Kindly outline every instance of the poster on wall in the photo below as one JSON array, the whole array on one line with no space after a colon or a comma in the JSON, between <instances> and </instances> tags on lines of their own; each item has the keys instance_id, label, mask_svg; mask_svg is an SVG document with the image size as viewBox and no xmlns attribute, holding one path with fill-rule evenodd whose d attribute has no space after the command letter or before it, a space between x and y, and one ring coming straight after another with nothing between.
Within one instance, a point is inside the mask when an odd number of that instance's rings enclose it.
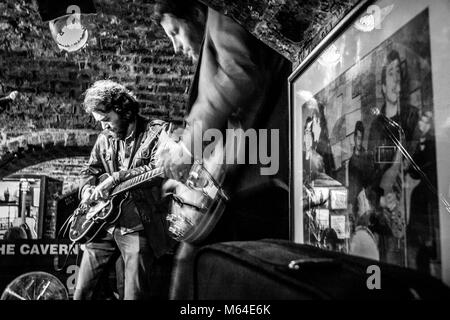
<instances>
[{"instance_id":1,"label":"poster on wall","mask_svg":"<svg viewBox=\"0 0 450 320\"><path fill-rule=\"evenodd\" d=\"M16 174L4 179L0 180L0 240L13 241L23 239L55 239L57 234L56 226L58 218L56 212L57 198L61 194L63 185L62 181L41 175L28 175ZM61 216L65 213L61 211Z\"/></svg>"},{"instance_id":2,"label":"poster on wall","mask_svg":"<svg viewBox=\"0 0 450 320\"><path fill-rule=\"evenodd\" d=\"M291 102L291 128L293 149L302 150L293 152L294 200L302 185L324 187L320 181L331 180L344 191L339 197L347 202L331 210L329 215L339 214L339 228L333 232L349 235L338 239L330 245L321 234L328 234L331 227L321 230L324 224L316 223L316 208L310 207L296 219L297 241L370 258L379 257L381 261L415 269L441 277L441 246L440 203L448 201L439 193L436 133L436 111L443 108L435 102L434 70L432 32L433 15L445 1L419 1L413 5L407 1L367 1L349 19L345 30L336 31L334 37L302 64L290 78ZM298 203L294 208L302 207Z\"/></svg>"}]
</instances>

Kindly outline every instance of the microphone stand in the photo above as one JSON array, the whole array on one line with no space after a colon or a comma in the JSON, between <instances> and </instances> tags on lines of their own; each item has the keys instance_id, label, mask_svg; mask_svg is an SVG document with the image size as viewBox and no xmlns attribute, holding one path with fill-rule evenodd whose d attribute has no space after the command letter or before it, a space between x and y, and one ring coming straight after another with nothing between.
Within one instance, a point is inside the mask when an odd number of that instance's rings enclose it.
<instances>
[{"instance_id":1,"label":"microphone stand","mask_svg":"<svg viewBox=\"0 0 450 320\"><path fill-rule=\"evenodd\" d=\"M436 188L426 175L420 168L409 153L403 146L401 142L393 135L389 128L387 128L391 137L394 143L399 149L402 154L409 162L414 169L418 172L420 176L425 182L435 196L437 196L442 203L445 207L450 214L450 204L445 198L441 192L440 194ZM404 130L394 121L381 114L380 114L384 119L392 125L400 129L405 138Z\"/></svg>"},{"instance_id":2,"label":"microphone stand","mask_svg":"<svg viewBox=\"0 0 450 320\"><path fill-rule=\"evenodd\" d=\"M378 114L388 123L399 130L400 138L400 142L392 132L388 126L385 126L391 139L399 150L404 158L406 159L418 174L432 192L441 202L445 206L446 210L450 213L450 204L445 198L436 188L427 176L417 164L414 160L411 155L406 149L401 142L406 140L406 136L402 127L397 123L391 119L382 114L378 110ZM407 223L406 208L407 208L406 199L404 192L404 171L403 162L401 159L401 169L402 189L402 193L403 203L405 210L404 214L405 222L405 228ZM408 267L407 250L406 240L407 241L406 229L405 230L405 251L405 267Z\"/></svg>"},{"instance_id":3,"label":"microphone stand","mask_svg":"<svg viewBox=\"0 0 450 320\"><path fill-rule=\"evenodd\" d=\"M403 205L403 212L402 217L404 221L404 225L405 229L404 234L404 266L408 268L407 235L406 231L407 219L407 215L406 208L407 208L405 192L404 183L404 175L403 158L404 157L410 159L413 161L412 157L410 157L409 153L403 146L402 141L406 141L406 136L402 127L397 123L383 114L379 112L378 114L390 125L394 127L398 130L399 136L399 140L393 133L388 125L384 126L390 138L394 143L403 156L400 160L401 193L400 198ZM398 241L398 245L400 248L400 238Z\"/></svg>"},{"instance_id":4,"label":"microphone stand","mask_svg":"<svg viewBox=\"0 0 450 320\"><path fill-rule=\"evenodd\" d=\"M399 132L399 138L400 140L398 145L403 157L400 160L400 174L402 186L401 189L402 194L401 195L401 200L402 198L404 213L403 211L404 227L404 265L407 269L409 263L408 258L408 245L407 247L408 239L407 229L408 221L408 207L406 194L405 179L405 171L403 159L408 157L412 161L414 161L407 150L403 147L402 142L403 140L406 144L406 135L402 127L397 123L391 119L389 119L391 124L397 128Z\"/></svg>"}]
</instances>

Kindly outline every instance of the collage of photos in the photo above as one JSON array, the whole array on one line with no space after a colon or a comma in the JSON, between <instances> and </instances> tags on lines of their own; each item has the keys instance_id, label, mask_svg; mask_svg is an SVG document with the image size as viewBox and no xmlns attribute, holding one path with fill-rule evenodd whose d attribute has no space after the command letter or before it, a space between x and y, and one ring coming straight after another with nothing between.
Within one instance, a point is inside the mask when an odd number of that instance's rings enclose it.
<instances>
[{"instance_id":1,"label":"collage of photos","mask_svg":"<svg viewBox=\"0 0 450 320\"><path fill-rule=\"evenodd\" d=\"M308 211L304 221L306 241L336 250L354 253L397 265L405 266L431 273L434 264L439 263L439 230L435 143L429 24L428 9L420 14L319 92L303 106L304 129L303 134L303 180L318 193L329 192L334 189L344 189L345 207L337 209L333 199Z\"/></svg>"}]
</instances>

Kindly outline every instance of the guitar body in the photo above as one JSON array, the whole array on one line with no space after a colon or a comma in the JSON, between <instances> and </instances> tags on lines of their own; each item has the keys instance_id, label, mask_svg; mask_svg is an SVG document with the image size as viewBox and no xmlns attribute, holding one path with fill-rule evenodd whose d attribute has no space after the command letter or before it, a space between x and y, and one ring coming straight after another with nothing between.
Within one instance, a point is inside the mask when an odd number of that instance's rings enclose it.
<instances>
[{"instance_id":1,"label":"guitar body","mask_svg":"<svg viewBox=\"0 0 450 320\"><path fill-rule=\"evenodd\" d=\"M71 241L77 242L82 244L91 242L96 235L105 227L108 225L113 224L118 220L121 214L121 204L126 200L128 193L124 194L121 194L114 196L107 200L93 202L89 204L82 204L76 209L71 222L71 227L69 233L69 237Z\"/></svg>"},{"instance_id":2,"label":"guitar body","mask_svg":"<svg viewBox=\"0 0 450 320\"><path fill-rule=\"evenodd\" d=\"M413 180L409 174L405 174L409 168L410 164L409 162L405 164L402 153L398 150L395 157L394 162L390 167L383 175L380 185L384 192L385 198L390 197L391 203L397 203L391 208L387 208L390 213L391 229L394 237L400 239L404 237L406 233L406 228L409 218L409 212L412 192L421 180ZM417 143L415 143L410 145L407 152L411 155L413 149L417 148ZM399 185L398 180L402 183Z\"/></svg>"},{"instance_id":3,"label":"guitar body","mask_svg":"<svg viewBox=\"0 0 450 320\"><path fill-rule=\"evenodd\" d=\"M69 232L69 236L70 240L81 244L91 242L96 235L106 226L114 224L119 218L122 212L122 204L127 199L129 194L128 190L130 190L163 174L163 169L157 168L139 175L121 183L112 189L110 196L104 200L95 201L84 203L83 201L74 212L71 217L69 223L70 227ZM99 177L100 184L110 175L104 174Z\"/></svg>"},{"instance_id":4,"label":"guitar body","mask_svg":"<svg viewBox=\"0 0 450 320\"><path fill-rule=\"evenodd\" d=\"M188 181L184 184L178 184L171 211L167 218L169 225L169 233L175 240L193 243L199 242L206 238L214 228L224 212L226 202L220 193L216 178L210 176L199 164L195 164L190 173Z\"/></svg>"},{"instance_id":5,"label":"guitar body","mask_svg":"<svg viewBox=\"0 0 450 320\"><path fill-rule=\"evenodd\" d=\"M380 186L383 189L386 200L389 204L387 209L390 214L389 220L393 236L398 239L400 239L404 237L406 230L406 220L404 214L405 214L404 201L403 185L398 185L397 179L401 179L403 182L402 155L400 151L397 151L393 164L386 170L381 179Z\"/></svg>"},{"instance_id":6,"label":"guitar body","mask_svg":"<svg viewBox=\"0 0 450 320\"><path fill-rule=\"evenodd\" d=\"M236 145L227 142L224 146L223 140L219 139L215 144L210 155L200 163L196 162L191 168L188 178L185 184L180 183L175 190L174 200L172 203L171 213L166 217L169 223L169 234L176 240L195 244L205 239L213 230L225 210L228 198L222 188L226 176L234 169L234 165L226 164L225 155L234 154L237 158L243 151L243 140L238 139ZM229 127L237 129L241 125L233 125L229 122Z\"/></svg>"}]
</instances>

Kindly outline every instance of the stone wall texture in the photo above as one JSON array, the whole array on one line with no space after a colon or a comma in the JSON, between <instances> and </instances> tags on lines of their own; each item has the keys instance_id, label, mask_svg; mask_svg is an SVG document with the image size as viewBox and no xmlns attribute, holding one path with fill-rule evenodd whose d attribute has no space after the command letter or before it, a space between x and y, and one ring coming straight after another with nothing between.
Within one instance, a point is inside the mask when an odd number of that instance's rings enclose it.
<instances>
[{"instance_id":1,"label":"stone wall texture","mask_svg":"<svg viewBox=\"0 0 450 320\"><path fill-rule=\"evenodd\" d=\"M98 14L82 18L90 33L87 46L79 51L71 53L59 50L51 36L47 22L41 21L36 0L2 0L0 4L0 97L14 90L18 90L22 94L0 114L0 178L21 169L25 165L34 165L38 162L54 158L55 154L42 143L43 157L36 157L41 149L32 147L34 154L19 164L10 164L18 158L23 158L23 153L29 153L28 145L33 133L63 130L76 130L85 131L84 135L91 135L92 130L99 130L91 117L82 110L82 94L95 80L110 79L118 81L130 89L141 103L142 115L180 121L186 114L185 104L188 89L194 70L193 63L179 55L174 55L172 47L161 27L152 22L154 0L92 0ZM355 6L359 0L200 0L209 6L235 19L259 39L291 60L296 67L311 50L331 29L339 20ZM51 176L56 176L71 184L77 168L68 158L44 163L37 167L26 168L24 172L36 171ZM58 156L64 157L64 149L58 147ZM73 162L79 164L82 158L74 158ZM67 186L66 191L72 188Z\"/></svg>"},{"instance_id":2,"label":"stone wall texture","mask_svg":"<svg viewBox=\"0 0 450 320\"><path fill-rule=\"evenodd\" d=\"M142 113L147 116L154 116L175 119L181 119L184 115L184 103L193 68L192 63L180 56L175 56L168 38L164 36L162 28L151 22L152 4L147 1L99 0L94 1L98 14L86 19L90 35L87 46L78 52L70 53L59 50L50 35L48 24L42 21L39 15L37 4L33 1L19 1L7 0L0 3L0 89L0 94L6 94L13 90L18 90L22 95L0 117L1 131L9 137L21 135L25 132L47 128L82 129L95 128L95 123L82 109L81 103L82 99L81 95L90 84L99 79L111 79L120 82L132 91L143 106Z\"/></svg>"},{"instance_id":3,"label":"stone wall texture","mask_svg":"<svg viewBox=\"0 0 450 320\"><path fill-rule=\"evenodd\" d=\"M174 55L172 47L161 27L153 23L150 18L153 11L153 1L94 0L97 14L81 21L86 22L90 35L87 46L78 52L68 53L59 49L50 34L48 23L41 20L36 1L22 0L0 1L0 97L18 89L20 95L0 116L0 177L4 177L25 165L34 165L33 161L43 161L46 157L36 157L37 150L31 153L27 146L35 140L43 147L46 142L41 140L49 135L35 134L47 131L58 134L59 130L81 131L80 136L91 137L91 129L98 131L98 127L90 116L85 113L82 107L82 93L95 81L101 79L111 79L121 83L131 90L141 104L141 112L144 116L180 120L186 115L184 105L194 68L193 63L179 55ZM75 169L67 171L66 160L47 162L25 169L26 173L38 172L65 181L65 191L70 191ZM57 139L49 144L59 143ZM23 160L30 152L31 156ZM64 156L60 149L58 154Z\"/></svg>"},{"instance_id":4,"label":"stone wall texture","mask_svg":"<svg viewBox=\"0 0 450 320\"><path fill-rule=\"evenodd\" d=\"M293 62L294 67L298 66L304 59L345 15L351 11L360 0L199 0L202 2L220 12L234 18L256 37L261 40Z\"/></svg>"},{"instance_id":5,"label":"stone wall texture","mask_svg":"<svg viewBox=\"0 0 450 320\"><path fill-rule=\"evenodd\" d=\"M63 158L55 160L44 162L40 164L28 167L17 172L14 174L33 174L44 175L58 180L63 181L63 189L62 193L65 194L70 192L76 189L79 182L79 173L81 168L87 161L89 157L74 157L70 158Z\"/></svg>"}]
</instances>

